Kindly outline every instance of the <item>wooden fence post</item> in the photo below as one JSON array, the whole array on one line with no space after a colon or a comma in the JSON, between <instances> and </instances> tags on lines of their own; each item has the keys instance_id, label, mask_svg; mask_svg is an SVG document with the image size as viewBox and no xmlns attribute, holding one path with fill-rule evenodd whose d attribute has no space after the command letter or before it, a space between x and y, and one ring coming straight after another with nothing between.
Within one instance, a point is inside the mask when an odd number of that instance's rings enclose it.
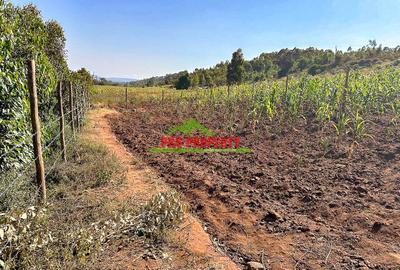
<instances>
[{"instance_id":1,"label":"wooden fence post","mask_svg":"<svg viewBox=\"0 0 400 270\"><path fill-rule=\"evenodd\" d=\"M57 87L58 106L60 119L60 140L62 155L62 157L65 163L67 161L66 156L65 136L64 129L65 131L64 120L63 104L62 89L62 83L63 82L59 81Z\"/></svg>"},{"instance_id":2,"label":"wooden fence post","mask_svg":"<svg viewBox=\"0 0 400 270\"><path fill-rule=\"evenodd\" d=\"M88 98L87 89L85 88L83 92L84 102L84 114L87 112L88 108Z\"/></svg>"},{"instance_id":3,"label":"wooden fence post","mask_svg":"<svg viewBox=\"0 0 400 270\"><path fill-rule=\"evenodd\" d=\"M83 100L82 89L80 89L80 91L78 93L79 98L78 101L79 107L78 105L79 111L79 129L81 132L82 122L83 106Z\"/></svg>"},{"instance_id":4,"label":"wooden fence post","mask_svg":"<svg viewBox=\"0 0 400 270\"><path fill-rule=\"evenodd\" d=\"M84 112L86 113L88 109L88 99L87 90L85 87L84 92L85 109Z\"/></svg>"},{"instance_id":5,"label":"wooden fence post","mask_svg":"<svg viewBox=\"0 0 400 270\"><path fill-rule=\"evenodd\" d=\"M75 107L74 105L76 112L75 117L76 125L76 129L78 133L80 128L79 125L79 113L80 115L79 108L80 110L79 105L79 101L77 100L79 100L77 88L78 87L74 87L74 101Z\"/></svg>"},{"instance_id":6,"label":"wooden fence post","mask_svg":"<svg viewBox=\"0 0 400 270\"><path fill-rule=\"evenodd\" d=\"M69 94L69 104L70 114L71 128L74 138L75 136L75 130L74 111L74 103L73 99L74 99L72 87L72 85L71 81L68 82Z\"/></svg>"},{"instance_id":7,"label":"wooden fence post","mask_svg":"<svg viewBox=\"0 0 400 270\"><path fill-rule=\"evenodd\" d=\"M28 70L28 85L30 96L30 110L32 126L32 135L34 155L36 168L36 181L39 188L42 203L46 203L46 187L44 171L44 164L43 160L41 143L40 138L41 135L40 130L40 123L38 111L38 105L36 83L35 60L28 60L27 64Z\"/></svg>"},{"instance_id":8,"label":"wooden fence post","mask_svg":"<svg viewBox=\"0 0 400 270\"><path fill-rule=\"evenodd\" d=\"M163 107L164 104L164 88L162 88L162 98L161 101Z\"/></svg>"},{"instance_id":9,"label":"wooden fence post","mask_svg":"<svg viewBox=\"0 0 400 270\"><path fill-rule=\"evenodd\" d=\"M128 109L128 89L129 88L125 87L125 108Z\"/></svg>"}]
</instances>

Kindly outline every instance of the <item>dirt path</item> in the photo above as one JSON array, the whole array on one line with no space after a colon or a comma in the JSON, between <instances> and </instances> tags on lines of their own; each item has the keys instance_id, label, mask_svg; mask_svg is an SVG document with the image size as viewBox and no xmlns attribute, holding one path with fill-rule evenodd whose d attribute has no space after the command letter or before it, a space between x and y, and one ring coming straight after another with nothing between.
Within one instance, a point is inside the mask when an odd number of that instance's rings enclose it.
<instances>
[{"instance_id":1,"label":"dirt path","mask_svg":"<svg viewBox=\"0 0 400 270\"><path fill-rule=\"evenodd\" d=\"M184 223L174 234L172 238L174 245L170 245L168 250L162 258L157 258L147 259L139 256L128 247L123 248L108 261L108 266L111 269L226 269L228 270L239 269L231 260L215 247L200 222L193 215L188 214ZM127 171L127 178L120 189L107 195L114 196L117 200L126 201L132 198L136 201L145 202L158 192L170 189L152 170L135 157L131 155L117 139L112 132L107 120L106 116L110 114L117 114L118 112L108 109L98 109L88 112L88 123L85 133L89 139L96 143L105 145L126 167Z\"/></svg>"}]
</instances>

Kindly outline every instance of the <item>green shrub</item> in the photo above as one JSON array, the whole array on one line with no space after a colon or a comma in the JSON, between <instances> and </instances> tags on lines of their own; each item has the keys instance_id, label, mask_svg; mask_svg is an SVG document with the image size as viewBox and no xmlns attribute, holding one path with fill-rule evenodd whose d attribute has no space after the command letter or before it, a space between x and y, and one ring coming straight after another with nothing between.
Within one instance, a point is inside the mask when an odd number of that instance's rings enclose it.
<instances>
[{"instance_id":1,"label":"green shrub","mask_svg":"<svg viewBox=\"0 0 400 270\"><path fill-rule=\"evenodd\" d=\"M188 89L190 87L191 83L189 75L186 71L183 75L181 75L175 85L175 88L179 90Z\"/></svg>"},{"instance_id":2,"label":"green shrub","mask_svg":"<svg viewBox=\"0 0 400 270\"><path fill-rule=\"evenodd\" d=\"M45 24L40 16L40 12L34 7L31 4L21 8L16 8L0 0L0 88L1 92L0 97L0 111L1 115L0 126L0 171L10 168L14 168L25 162L31 158L29 110L29 98L27 86L26 71L26 59L34 59L36 63L37 84L40 116L42 120L46 121L53 118L52 113L49 109L55 105L55 100L51 98L56 84L56 73L45 52L45 46L47 39L47 34L45 28ZM45 128L43 128L43 138L46 139L48 135Z\"/></svg>"}]
</instances>

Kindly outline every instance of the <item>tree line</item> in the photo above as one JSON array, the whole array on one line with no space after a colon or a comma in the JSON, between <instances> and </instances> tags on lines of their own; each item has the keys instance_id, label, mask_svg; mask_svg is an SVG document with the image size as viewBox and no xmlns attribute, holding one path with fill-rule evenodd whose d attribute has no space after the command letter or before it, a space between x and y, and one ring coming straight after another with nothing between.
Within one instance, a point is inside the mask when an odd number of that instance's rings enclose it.
<instances>
[{"instance_id":1,"label":"tree line","mask_svg":"<svg viewBox=\"0 0 400 270\"><path fill-rule=\"evenodd\" d=\"M320 49L311 47L306 49L292 48L294 49L283 49L277 52L263 53L251 60L245 60L241 48L233 53L231 61L221 62L210 68L206 68L196 69L192 72L184 71L163 76L153 77L147 79L131 82L130 85L137 86L155 86L172 85L179 89L186 89L190 87L209 87L227 85L233 82L254 82L274 78L280 78L290 74L304 73L305 74L315 75L346 66L356 66L360 67L371 66L386 60L394 60L400 58L400 46L392 48L383 46L377 44L376 40L370 40L367 45L355 50L350 47L345 51L340 50Z\"/></svg>"}]
</instances>

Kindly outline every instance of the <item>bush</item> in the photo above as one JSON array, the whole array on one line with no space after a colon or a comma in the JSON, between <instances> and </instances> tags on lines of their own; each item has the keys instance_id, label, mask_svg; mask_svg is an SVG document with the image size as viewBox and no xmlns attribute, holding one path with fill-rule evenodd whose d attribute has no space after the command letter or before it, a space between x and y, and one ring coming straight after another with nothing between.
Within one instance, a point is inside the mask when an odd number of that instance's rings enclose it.
<instances>
[{"instance_id":1,"label":"bush","mask_svg":"<svg viewBox=\"0 0 400 270\"><path fill-rule=\"evenodd\" d=\"M308 73L311 75L316 75L321 73L327 70L328 68L329 67L325 65L321 65L315 64L316 65L312 65L308 70Z\"/></svg>"},{"instance_id":2,"label":"bush","mask_svg":"<svg viewBox=\"0 0 400 270\"><path fill-rule=\"evenodd\" d=\"M14 168L31 158L30 138L29 111L29 98L27 86L26 71L26 59L35 59L37 66L37 82L39 105L39 110L41 118L46 120L51 112L49 109L55 105L55 100L51 99L50 95L55 87L56 83L56 75L54 67L52 66L44 52L44 47L47 37L45 30L45 25L41 18L38 10L30 5L20 8L15 8L10 4L6 4L0 0L0 83L1 87L0 104L0 111L2 115L0 122L0 171L4 169ZM43 130L44 138L46 135L45 129ZM12 147L19 145L15 149Z\"/></svg>"},{"instance_id":3,"label":"bush","mask_svg":"<svg viewBox=\"0 0 400 270\"><path fill-rule=\"evenodd\" d=\"M180 76L176 84L175 83L175 88L179 90L186 89L188 89L189 88L191 84L189 74L186 72L184 75Z\"/></svg>"},{"instance_id":4,"label":"bush","mask_svg":"<svg viewBox=\"0 0 400 270\"><path fill-rule=\"evenodd\" d=\"M44 22L38 9L31 4L21 7L15 7L7 1L0 0L0 111L1 115L0 124L0 173L20 167L32 159L29 93L27 86L26 61L32 59L36 61L36 79L38 98L39 114L41 121L41 132L44 144L52 140L58 132L49 123L58 118L58 112L54 109L56 104L55 91L57 81L61 78L72 81L80 94L82 88L87 89L91 86L92 79L90 73L84 69L74 72L69 71L66 63L65 52L65 39L63 30L57 22L53 21Z\"/></svg>"}]
</instances>

